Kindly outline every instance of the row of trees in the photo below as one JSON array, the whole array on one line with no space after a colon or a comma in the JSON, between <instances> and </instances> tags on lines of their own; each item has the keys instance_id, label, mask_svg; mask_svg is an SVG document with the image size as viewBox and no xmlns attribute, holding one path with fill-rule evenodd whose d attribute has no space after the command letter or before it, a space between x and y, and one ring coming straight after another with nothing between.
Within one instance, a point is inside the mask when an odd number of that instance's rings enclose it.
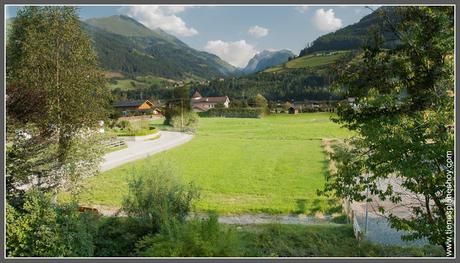
<instances>
[{"instance_id":1,"label":"row of trees","mask_svg":"<svg viewBox=\"0 0 460 263\"><path fill-rule=\"evenodd\" d=\"M198 84L191 87L193 89L199 89L202 96L228 96L232 99L239 99L250 98L260 94L269 100L277 101L278 100L302 100L306 99L315 100L324 100L338 98L335 94L331 92L329 87L336 75L330 67L318 67L320 68L288 69L273 73L265 72L257 73L241 77L227 78L223 80L216 79L211 81L205 85Z\"/></svg>"}]
</instances>

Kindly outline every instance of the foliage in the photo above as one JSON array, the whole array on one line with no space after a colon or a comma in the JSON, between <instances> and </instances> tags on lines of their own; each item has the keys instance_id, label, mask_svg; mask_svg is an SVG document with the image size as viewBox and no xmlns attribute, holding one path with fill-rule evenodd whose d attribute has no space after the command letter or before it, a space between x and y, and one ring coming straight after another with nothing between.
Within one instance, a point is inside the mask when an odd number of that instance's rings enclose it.
<instances>
[{"instance_id":1,"label":"foliage","mask_svg":"<svg viewBox=\"0 0 460 263\"><path fill-rule=\"evenodd\" d=\"M109 124L109 128L111 128L111 131L117 135L118 136L143 136L157 133L157 131L155 127L150 125L150 122L147 120L130 120L132 121L124 120L120 120L118 121L114 121Z\"/></svg>"},{"instance_id":2,"label":"foliage","mask_svg":"<svg viewBox=\"0 0 460 263\"><path fill-rule=\"evenodd\" d=\"M166 105L164 114L165 118L164 124L169 125L175 128L182 128L190 126L194 126L198 120L196 113L192 112L190 101L189 86L180 86L175 88L171 97L167 102Z\"/></svg>"},{"instance_id":3,"label":"foliage","mask_svg":"<svg viewBox=\"0 0 460 263\"><path fill-rule=\"evenodd\" d=\"M31 6L21 8L12 23L7 45L7 92L8 98L6 102L8 139L7 158L7 190L10 203L16 207L21 205L20 197L21 193L20 187L26 187L32 184L45 191L55 190L60 186L74 186L78 178L97 174L98 166L103 150L98 140L98 135L95 131L98 127L98 121L105 118L106 108L110 94L105 88L105 82L97 66L97 59L94 53L89 39L81 29L76 9L71 7L47 7ZM16 136L18 131L26 136Z\"/></svg>"},{"instance_id":4,"label":"foliage","mask_svg":"<svg viewBox=\"0 0 460 263\"><path fill-rule=\"evenodd\" d=\"M22 208L16 209L7 204L6 223L7 228L6 245L7 255L12 257L35 256L47 257L66 256L92 256L94 251L93 238L93 234L95 230L95 222L96 218L91 214L78 212L76 203L63 204L56 206L52 204L50 195L32 189L26 196L25 202Z\"/></svg>"},{"instance_id":5,"label":"foliage","mask_svg":"<svg viewBox=\"0 0 460 263\"><path fill-rule=\"evenodd\" d=\"M384 46L388 48L390 47L394 47L397 41L397 36L391 31L386 29L385 24L385 17L381 15L385 12L392 21L397 21L398 17L395 11L396 7L381 7L381 8L362 18L359 22L322 36L315 40L299 53L300 57L316 52L362 49L360 48L371 40L371 36L370 31L376 28L382 31L385 41Z\"/></svg>"},{"instance_id":6,"label":"foliage","mask_svg":"<svg viewBox=\"0 0 460 263\"><path fill-rule=\"evenodd\" d=\"M245 247L244 256L251 257L387 257L410 256L418 257L427 256L443 256L442 249L433 246L419 247L410 247L388 246L370 243L371 242L358 242L353 235L353 230L351 225L338 226L318 225L309 226L299 225L291 225L272 224L268 225L245 226L239 234L242 245Z\"/></svg>"},{"instance_id":7,"label":"foliage","mask_svg":"<svg viewBox=\"0 0 460 263\"><path fill-rule=\"evenodd\" d=\"M58 160L64 163L73 137L80 129L97 125L97 121L105 118L106 110L108 103L109 93L105 86L105 81L97 66L97 58L92 48L91 41L81 28L76 8L72 7L47 7L32 6L21 8L13 22L7 50L7 85L11 87L8 93L7 114L23 122L32 122L37 124L41 130L51 131L58 134L59 146ZM20 99L34 94L38 102L28 103Z\"/></svg>"},{"instance_id":8,"label":"foliage","mask_svg":"<svg viewBox=\"0 0 460 263\"><path fill-rule=\"evenodd\" d=\"M447 182L449 174L446 161L446 154L454 148L454 134L448 128L454 121L454 73L453 69L454 45L454 18L453 7L413 7L400 7L397 14L402 18L398 24L387 23L400 40L400 45L391 50L381 48L382 44L382 37L375 33L374 42L365 48L362 59L356 61L340 72L342 76L337 86L344 96L357 98L353 104L343 103L339 104L337 122L358 133L347 147L338 148L334 157L339 172L331 176L325 190L334 193L340 197L352 200L365 200L364 190L368 187L371 194L405 207L412 213L412 218L401 218L389 211L389 219L392 226L409 232L408 239L426 237L434 244L441 245L446 249L446 229L449 213L446 209L450 199ZM398 190L391 182L400 186L403 190Z\"/></svg>"},{"instance_id":9,"label":"foliage","mask_svg":"<svg viewBox=\"0 0 460 263\"><path fill-rule=\"evenodd\" d=\"M217 117L238 118L260 118L265 114L265 110L261 108L213 108L209 110L208 111L199 113L200 117Z\"/></svg>"},{"instance_id":10,"label":"foliage","mask_svg":"<svg viewBox=\"0 0 460 263\"><path fill-rule=\"evenodd\" d=\"M6 148L6 187L7 199L10 204L15 207L20 207L23 201L24 189L34 186L39 188L43 191L56 191L59 187L63 187L75 194L79 191L80 179L92 176L99 172L99 164L105 149L102 143L102 135L94 131L88 130L82 130L79 135L74 137L72 143L69 147L66 163L62 165L58 160L59 148L57 140L54 136L41 133L34 125L25 125L10 122L7 135L8 144Z\"/></svg>"},{"instance_id":11,"label":"foliage","mask_svg":"<svg viewBox=\"0 0 460 263\"><path fill-rule=\"evenodd\" d=\"M125 256L132 256L135 248L135 244L144 236L149 233L149 229L141 225L134 219L127 217L108 217L106 218L101 218L98 225L97 232L94 238L94 246L95 244L94 256L98 257Z\"/></svg>"},{"instance_id":12,"label":"foliage","mask_svg":"<svg viewBox=\"0 0 460 263\"><path fill-rule=\"evenodd\" d=\"M266 98L260 94L258 94L252 98L248 101L249 106L261 109L263 114L267 114L268 112L268 103Z\"/></svg>"},{"instance_id":13,"label":"foliage","mask_svg":"<svg viewBox=\"0 0 460 263\"><path fill-rule=\"evenodd\" d=\"M122 130L131 130L132 128L131 123L127 120L121 120L116 122L115 127L117 127L121 129Z\"/></svg>"},{"instance_id":14,"label":"foliage","mask_svg":"<svg viewBox=\"0 0 460 263\"><path fill-rule=\"evenodd\" d=\"M337 99L338 97L330 91L329 87L331 83L337 75L333 68L333 64L313 67L289 69L277 72L262 72L238 77L226 78L222 81L218 79L212 80L205 84L191 84L191 90L198 89L203 96L229 96L232 104L235 99L245 99L253 97L260 94L268 100L302 100L306 99L313 100L320 100Z\"/></svg>"},{"instance_id":15,"label":"foliage","mask_svg":"<svg viewBox=\"0 0 460 263\"><path fill-rule=\"evenodd\" d=\"M151 129L145 130L146 129L142 130L133 130L123 131L119 133L117 133L117 136L143 136L155 134L158 132L156 129Z\"/></svg>"},{"instance_id":16,"label":"foliage","mask_svg":"<svg viewBox=\"0 0 460 263\"><path fill-rule=\"evenodd\" d=\"M140 222L154 233L160 229L162 225L166 224L171 220L183 221L191 208L192 201L198 197L198 190L191 184L183 184L176 171L171 164L164 162L150 165L148 170L142 170L134 171L131 178L128 183L129 190L127 195L123 201L123 211Z\"/></svg>"},{"instance_id":17,"label":"foliage","mask_svg":"<svg viewBox=\"0 0 460 263\"><path fill-rule=\"evenodd\" d=\"M150 235L145 237L136 244L136 252L139 256L156 257L215 257L236 256L240 254L239 241L237 237L236 232L233 228L222 225L218 223L218 216L215 214L211 214L208 219L195 219L184 222L174 221L164 227L161 232L155 235Z\"/></svg>"},{"instance_id":18,"label":"foliage","mask_svg":"<svg viewBox=\"0 0 460 263\"><path fill-rule=\"evenodd\" d=\"M198 114L192 111L187 111L182 114L173 116L169 124L170 125L175 128L192 127L196 126L198 122Z\"/></svg>"},{"instance_id":19,"label":"foliage","mask_svg":"<svg viewBox=\"0 0 460 263\"><path fill-rule=\"evenodd\" d=\"M282 214L297 212L309 215L317 212L326 213L338 204L335 200L317 196L316 189L323 189L327 170L327 161L320 138L346 138L352 134L330 120L330 113L309 113L292 115L284 114L273 114L260 119L248 118L201 118L193 140L183 145L156 155L109 170L96 177L89 178L83 181L84 189L79 197L83 204L97 204L114 207L121 206L123 196L127 194L129 175L134 169L141 173L150 174L149 168L151 163L157 163L164 159L173 163L182 174L185 182L192 182L199 187L202 198L196 201L195 211L204 212L214 209L221 214L261 213Z\"/></svg>"}]
</instances>

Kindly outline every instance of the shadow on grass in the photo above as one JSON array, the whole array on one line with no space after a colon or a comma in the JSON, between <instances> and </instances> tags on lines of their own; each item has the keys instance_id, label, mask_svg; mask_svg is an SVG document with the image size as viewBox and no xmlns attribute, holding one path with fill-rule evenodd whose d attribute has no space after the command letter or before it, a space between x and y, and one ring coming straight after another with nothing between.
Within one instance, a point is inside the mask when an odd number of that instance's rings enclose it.
<instances>
[{"instance_id":1,"label":"shadow on grass","mask_svg":"<svg viewBox=\"0 0 460 263\"><path fill-rule=\"evenodd\" d=\"M340 213L342 210L342 205L335 199L326 199L328 200L320 199L309 200L305 199L296 199L296 210L292 212L295 214L305 214L309 216L313 216L318 213L322 213L328 215L336 213Z\"/></svg>"}]
</instances>

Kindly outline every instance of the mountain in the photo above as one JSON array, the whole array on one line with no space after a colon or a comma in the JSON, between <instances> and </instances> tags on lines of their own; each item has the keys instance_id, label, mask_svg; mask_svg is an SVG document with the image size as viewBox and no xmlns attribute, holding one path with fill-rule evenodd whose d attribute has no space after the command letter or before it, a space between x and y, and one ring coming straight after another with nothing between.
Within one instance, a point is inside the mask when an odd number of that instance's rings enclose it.
<instances>
[{"instance_id":1,"label":"mountain","mask_svg":"<svg viewBox=\"0 0 460 263\"><path fill-rule=\"evenodd\" d=\"M397 38L395 34L389 31L385 23L387 18L395 24L398 18L397 13L397 7L381 7L370 14L365 16L358 22L328 34L321 36L314 41L307 47L300 52L299 57L317 52L337 51L344 50L355 50L360 48L372 38L371 29L375 27L380 30L383 35L385 42L385 47L391 47L395 45Z\"/></svg>"},{"instance_id":2,"label":"mountain","mask_svg":"<svg viewBox=\"0 0 460 263\"><path fill-rule=\"evenodd\" d=\"M271 51L265 50L259 53L258 53L249 61L247 65L242 71L247 74L262 71L268 68L282 64L288 61L292 57L296 57L291 51L287 50Z\"/></svg>"},{"instance_id":3,"label":"mountain","mask_svg":"<svg viewBox=\"0 0 460 263\"><path fill-rule=\"evenodd\" d=\"M148 28L137 21L129 17L120 15L101 18L93 18L82 22L83 28L93 40L95 50L99 57L101 67L107 70L122 72L128 76L149 75L149 74L172 79L186 79L190 78L201 79L207 79L230 75L236 70L233 66L222 60L217 56L206 52L193 49L177 38L169 34L158 28L153 30Z\"/></svg>"}]
</instances>

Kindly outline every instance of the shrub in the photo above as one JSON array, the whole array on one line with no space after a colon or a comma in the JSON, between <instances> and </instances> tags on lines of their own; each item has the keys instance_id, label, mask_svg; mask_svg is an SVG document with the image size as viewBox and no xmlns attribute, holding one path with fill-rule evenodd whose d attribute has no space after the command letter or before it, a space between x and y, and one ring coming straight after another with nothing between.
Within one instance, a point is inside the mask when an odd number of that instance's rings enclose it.
<instances>
[{"instance_id":1,"label":"shrub","mask_svg":"<svg viewBox=\"0 0 460 263\"><path fill-rule=\"evenodd\" d=\"M93 255L94 250L93 235L96 230L96 219L94 214L90 213L79 213L77 203L62 204L54 206L51 201L51 196L36 190L32 190L26 194L25 202L21 209L16 209L7 204L7 213L6 224L7 228L6 249L7 255L12 257L17 256L41 256L46 257L67 256L84 257Z\"/></svg>"},{"instance_id":2,"label":"shrub","mask_svg":"<svg viewBox=\"0 0 460 263\"><path fill-rule=\"evenodd\" d=\"M136 251L138 255L143 256L168 257L192 257L196 256L205 257L228 256L239 256L241 251L238 238L234 229L230 226L222 225L218 223L218 216L215 214L211 214L208 219L194 219L189 221L183 222L174 221L162 229L159 234L146 236L136 246Z\"/></svg>"},{"instance_id":3,"label":"shrub","mask_svg":"<svg viewBox=\"0 0 460 263\"><path fill-rule=\"evenodd\" d=\"M212 109L211 109L206 112L201 112L200 115L202 117L219 117L240 118L260 118L264 116L265 114L265 110L261 108L214 108Z\"/></svg>"},{"instance_id":4,"label":"shrub","mask_svg":"<svg viewBox=\"0 0 460 263\"><path fill-rule=\"evenodd\" d=\"M340 224L345 224L350 223L347 215L342 214L342 215L337 216L332 218L332 222Z\"/></svg>"},{"instance_id":5,"label":"shrub","mask_svg":"<svg viewBox=\"0 0 460 263\"><path fill-rule=\"evenodd\" d=\"M238 232L241 240L244 244L244 256L251 257L345 257L367 257L371 256L375 257L416 256L444 256L445 254L441 248L428 245L424 247L407 247L384 245L362 241L360 242L356 240L353 234L353 227L350 225L337 226L319 225L292 225L270 224L264 225L243 226L243 231Z\"/></svg>"},{"instance_id":6,"label":"shrub","mask_svg":"<svg viewBox=\"0 0 460 263\"><path fill-rule=\"evenodd\" d=\"M151 171L148 173L134 173L132 177L128 182L128 195L124 198L122 208L131 217L147 227L153 232L157 232L160 228L170 220L184 220L191 208L192 201L199 196L197 189L191 184L184 184L171 164L163 162L152 164L151 169L141 169L145 171Z\"/></svg>"},{"instance_id":7,"label":"shrub","mask_svg":"<svg viewBox=\"0 0 460 263\"><path fill-rule=\"evenodd\" d=\"M148 229L140 225L137 221L127 217L109 217L101 219L98 227L97 234L94 239L95 249L94 256L98 257L101 256L132 256L136 242L148 233Z\"/></svg>"},{"instance_id":8,"label":"shrub","mask_svg":"<svg viewBox=\"0 0 460 263\"><path fill-rule=\"evenodd\" d=\"M158 133L156 132L158 131L154 128L155 129L145 130L134 130L123 132L118 133L117 135L120 136L144 136L154 134Z\"/></svg>"},{"instance_id":9,"label":"shrub","mask_svg":"<svg viewBox=\"0 0 460 263\"><path fill-rule=\"evenodd\" d=\"M122 120L118 122L117 122L116 126L123 130L128 130L132 128L131 125L132 124L128 121L126 120Z\"/></svg>"},{"instance_id":10,"label":"shrub","mask_svg":"<svg viewBox=\"0 0 460 263\"><path fill-rule=\"evenodd\" d=\"M187 112L185 112L181 115L182 114L174 115L171 119L171 120L169 124L170 125L175 128L188 127L192 127L196 125L198 121L198 116L195 112L191 111Z\"/></svg>"}]
</instances>

